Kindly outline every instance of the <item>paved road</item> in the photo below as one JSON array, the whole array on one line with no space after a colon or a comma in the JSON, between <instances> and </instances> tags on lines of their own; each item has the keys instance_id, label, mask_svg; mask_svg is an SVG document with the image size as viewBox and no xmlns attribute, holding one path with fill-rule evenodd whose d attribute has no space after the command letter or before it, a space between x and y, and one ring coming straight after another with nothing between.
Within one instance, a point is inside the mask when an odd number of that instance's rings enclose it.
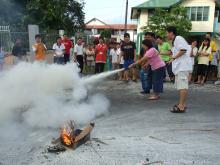
<instances>
[{"instance_id":1,"label":"paved road","mask_svg":"<svg viewBox=\"0 0 220 165\"><path fill-rule=\"evenodd\" d=\"M150 163L157 165L163 164L168 165L220 165L220 104L219 100L220 96L220 86L216 87L212 85L208 85L204 87L192 86L189 98L188 112L184 114L173 114L168 111L176 102L178 98L175 90L171 84L166 84L166 89L160 101L154 102L147 101L146 97L139 94L140 88L138 83L132 83L126 84L121 82L111 81L105 81L104 85L99 85L96 91L105 94L111 101L111 106L109 114L101 117L96 120L96 126L91 137L97 138L107 144L94 141L90 144L85 145L79 148L75 151L70 150L62 154L56 155L45 153L44 150L50 139L56 135L56 130L36 130L31 133L27 133L27 136L15 141L18 137L11 138L6 142L0 139L0 164L57 164L107 165L140 165ZM20 131L25 133L25 130Z\"/></svg>"},{"instance_id":2,"label":"paved road","mask_svg":"<svg viewBox=\"0 0 220 165\"><path fill-rule=\"evenodd\" d=\"M117 137L114 143L116 144L115 148L122 148L118 151L115 149L114 153L117 159L122 160L121 164L127 161L128 164L135 164L147 158L152 162L157 161L162 161L163 163L168 165L173 164L213 164L220 164L220 104L219 100L220 94L220 87L215 87L212 85L208 85L204 87L200 87L195 85L191 86L191 90L188 105L189 109L186 114L173 114L168 111L178 98L175 90L171 84L167 84L165 92L160 101L156 102L150 102L143 96L139 94L139 85L132 83L128 85L116 85L116 83L109 82L107 86L106 94L112 102L111 115L101 121L103 129L96 133L100 136ZM108 152L108 148L102 150ZM126 155L124 161L122 155Z\"/></svg>"}]
</instances>

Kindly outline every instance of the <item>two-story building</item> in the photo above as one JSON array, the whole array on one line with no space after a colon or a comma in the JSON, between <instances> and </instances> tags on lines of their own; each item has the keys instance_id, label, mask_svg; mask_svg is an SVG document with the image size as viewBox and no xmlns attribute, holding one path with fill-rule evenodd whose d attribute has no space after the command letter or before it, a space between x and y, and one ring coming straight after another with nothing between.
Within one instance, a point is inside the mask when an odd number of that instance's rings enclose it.
<instances>
[{"instance_id":1,"label":"two-story building","mask_svg":"<svg viewBox=\"0 0 220 165\"><path fill-rule=\"evenodd\" d=\"M137 29L137 33L138 33L142 32L141 27L146 26L147 23L149 18L153 12L155 8L160 8L169 9L175 5L179 5L183 6L187 8L188 16L192 23L192 28L191 33L195 35L201 35L206 33L207 32L216 32L216 33L220 32L219 16L220 4L220 0L149 0L137 6L133 7L132 8L131 19L139 21L138 22Z\"/></svg>"},{"instance_id":2,"label":"two-story building","mask_svg":"<svg viewBox=\"0 0 220 165\"><path fill-rule=\"evenodd\" d=\"M191 20L192 26L190 33L191 36L196 36L201 37L205 35L205 33L210 32L217 34L217 36L220 36L220 21L219 17L220 7L220 0L147 0L147 1L137 6L133 7L132 6L131 15L131 19L133 20L137 20L137 45L139 46L143 37L143 32L142 27L147 25L150 16L152 15L156 8L161 8L169 10L171 8L176 5L180 5L187 8L187 11L189 19ZM217 37L216 42L220 44L220 37ZM217 44L219 48L219 44Z\"/></svg>"}]
</instances>

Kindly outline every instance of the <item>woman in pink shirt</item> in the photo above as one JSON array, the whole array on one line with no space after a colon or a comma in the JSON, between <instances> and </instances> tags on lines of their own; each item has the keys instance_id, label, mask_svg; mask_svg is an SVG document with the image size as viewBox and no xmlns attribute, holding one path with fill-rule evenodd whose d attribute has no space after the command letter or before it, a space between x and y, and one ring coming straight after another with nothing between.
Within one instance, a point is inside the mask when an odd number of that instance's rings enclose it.
<instances>
[{"instance_id":1,"label":"woman in pink shirt","mask_svg":"<svg viewBox=\"0 0 220 165\"><path fill-rule=\"evenodd\" d=\"M135 63L129 66L130 68L133 67L138 64L143 65L150 65L152 70L152 76L153 94L147 99L150 100L158 100L160 97L160 93L164 92L163 91L163 81L165 69L165 65L164 61L160 58L159 52L154 48L153 47L152 42L148 40L144 40L142 43L142 45L144 49L146 52L144 56L139 60Z\"/></svg>"}]
</instances>

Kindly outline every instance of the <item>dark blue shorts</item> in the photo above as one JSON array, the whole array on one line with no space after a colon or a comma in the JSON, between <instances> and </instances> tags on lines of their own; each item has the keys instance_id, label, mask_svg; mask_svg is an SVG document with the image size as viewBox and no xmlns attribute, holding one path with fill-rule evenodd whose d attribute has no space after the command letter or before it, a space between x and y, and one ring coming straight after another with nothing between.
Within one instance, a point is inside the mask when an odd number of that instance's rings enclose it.
<instances>
[{"instance_id":1,"label":"dark blue shorts","mask_svg":"<svg viewBox=\"0 0 220 165\"><path fill-rule=\"evenodd\" d=\"M134 60L124 60L124 68L127 69L128 69L129 65L133 64L134 62Z\"/></svg>"}]
</instances>

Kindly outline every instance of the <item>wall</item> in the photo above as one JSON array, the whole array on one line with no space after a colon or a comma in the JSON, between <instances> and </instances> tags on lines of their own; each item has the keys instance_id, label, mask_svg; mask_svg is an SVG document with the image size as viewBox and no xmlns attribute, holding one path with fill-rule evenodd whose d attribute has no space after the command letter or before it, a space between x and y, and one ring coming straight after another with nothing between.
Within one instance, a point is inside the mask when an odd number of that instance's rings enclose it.
<instances>
[{"instance_id":1,"label":"wall","mask_svg":"<svg viewBox=\"0 0 220 165\"><path fill-rule=\"evenodd\" d=\"M143 9L142 11L141 9L140 17L138 21L137 33L138 33L142 32L141 27L146 26L148 21L148 10L147 9Z\"/></svg>"},{"instance_id":2,"label":"wall","mask_svg":"<svg viewBox=\"0 0 220 165\"><path fill-rule=\"evenodd\" d=\"M119 42L121 41L119 40L124 40L124 33L119 34L121 33L113 33L115 34L111 35L112 38L116 38L118 43ZM132 30L129 30L126 32L130 34L130 40L132 41L136 41L137 35L136 36L136 31Z\"/></svg>"},{"instance_id":3,"label":"wall","mask_svg":"<svg viewBox=\"0 0 220 165\"><path fill-rule=\"evenodd\" d=\"M215 7L215 0L185 0L181 5L185 7L189 7L204 6L208 6L210 7L209 12L209 20L207 21L192 21L192 32L213 32L214 21Z\"/></svg>"}]
</instances>

